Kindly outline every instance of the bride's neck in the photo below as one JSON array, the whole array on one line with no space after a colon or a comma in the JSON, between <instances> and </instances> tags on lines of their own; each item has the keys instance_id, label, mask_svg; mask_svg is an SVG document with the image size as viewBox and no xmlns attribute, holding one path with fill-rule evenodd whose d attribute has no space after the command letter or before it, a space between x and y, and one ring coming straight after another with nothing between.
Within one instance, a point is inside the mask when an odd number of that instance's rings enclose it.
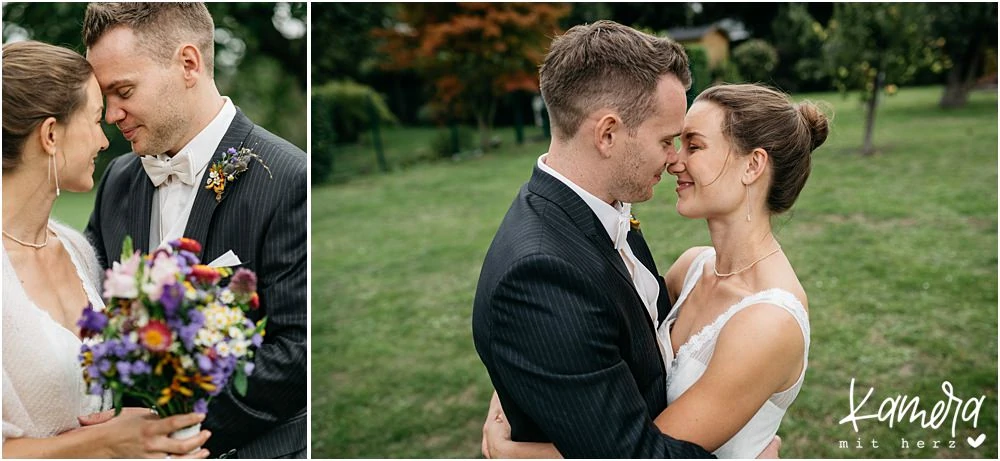
<instances>
[{"instance_id":1,"label":"bride's neck","mask_svg":"<svg viewBox=\"0 0 1000 461\"><path fill-rule=\"evenodd\" d=\"M743 219L733 218L727 221L719 220L709 220L708 223L712 244L716 251L716 271L721 272L729 272L742 269L755 260L774 250L778 245L772 234L770 222L766 219L760 219L756 222L747 222Z\"/></svg>"},{"instance_id":2,"label":"bride's neck","mask_svg":"<svg viewBox=\"0 0 1000 461\"><path fill-rule=\"evenodd\" d=\"M47 181L43 172L28 171L24 165L17 167L16 171L4 172L2 178L3 218L2 227L4 231L18 239L31 242L40 242L44 240L48 222L55 199L55 184Z\"/></svg>"}]
</instances>

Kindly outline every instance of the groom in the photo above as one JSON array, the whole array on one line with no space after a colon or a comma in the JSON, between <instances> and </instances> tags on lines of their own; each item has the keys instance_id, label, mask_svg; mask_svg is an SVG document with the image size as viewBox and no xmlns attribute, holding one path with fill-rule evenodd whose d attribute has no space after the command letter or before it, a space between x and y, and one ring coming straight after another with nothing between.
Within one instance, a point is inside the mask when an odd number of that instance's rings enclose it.
<instances>
[{"instance_id":1,"label":"groom","mask_svg":"<svg viewBox=\"0 0 1000 461\"><path fill-rule=\"evenodd\" d=\"M573 28L554 40L540 71L540 87L552 121L552 140L548 152L539 158L529 182L521 189L500 226L483 264L474 304L473 323L475 345L501 401L515 441L552 442L565 458L711 458L702 447L661 434L652 421L666 406L666 376L654 329L671 308L665 287L642 235L630 222L630 203L649 200L663 173L674 139L681 134L686 106L685 90L691 85L687 58L682 48L669 39L657 38L607 20Z\"/></svg>"},{"instance_id":2,"label":"groom","mask_svg":"<svg viewBox=\"0 0 1000 461\"><path fill-rule=\"evenodd\" d=\"M106 122L117 125L135 152L112 160L98 187L95 206L86 230L105 268L119 258L124 236L132 236L137 251L146 252L177 237L190 237L202 243L201 260L207 263L223 256L221 265L241 265L257 273L261 309L252 314L254 322L262 315L268 316L266 339L255 354L255 365L245 396L239 396L231 385L211 401L203 427L213 433L206 446L214 457L268 458L305 457L306 451L306 195L306 159L303 151L253 123L229 98L220 95L213 78L214 22L202 3L115 3L88 5L82 30L89 60L107 100ZM248 148L263 160L264 166L251 158L248 169L214 190L205 189L208 172L228 148Z\"/></svg>"}]
</instances>

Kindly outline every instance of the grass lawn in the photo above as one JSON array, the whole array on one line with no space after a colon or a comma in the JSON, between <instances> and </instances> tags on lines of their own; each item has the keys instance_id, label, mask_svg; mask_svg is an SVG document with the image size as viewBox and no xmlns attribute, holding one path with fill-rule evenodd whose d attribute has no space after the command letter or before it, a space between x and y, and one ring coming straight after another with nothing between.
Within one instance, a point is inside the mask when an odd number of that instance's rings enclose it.
<instances>
[{"instance_id":1,"label":"grass lawn","mask_svg":"<svg viewBox=\"0 0 1000 461\"><path fill-rule=\"evenodd\" d=\"M926 457L997 457L997 92L977 92L964 110L944 111L935 107L941 88L906 88L886 99L877 119L875 140L882 152L866 159L852 152L861 144L863 112L856 98L829 94L807 95L833 104L836 112L829 141L814 155L813 173L793 212L775 219L776 232L810 296L812 334L810 365L804 388L782 424L783 458ZM339 184L312 189L312 455L318 458L479 457L481 427L492 388L470 338L472 301L483 257L506 210L546 144L537 142L519 146L510 144L481 157L417 165L388 174L364 176ZM920 407L929 413L936 402L949 400L940 387L949 380L958 400L986 396L975 426L958 415L952 437L955 404L937 428L904 421L861 420L858 431L839 421L850 413L849 385L856 378L855 407L872 387L873 395L856 415L875 414L884 399L904 395L920 398ZM672 181L666 179L652 200L634 207L661 268L666 268L686 247L708 244L705 223L676 216ZM966 438L987 434L983 445L972 449Z\"/></svg>"},{"instance_id":2,"label":"grass lawn","mask_svg":"<svg viewBox=\"0 0 1000 461\"><path fill-rule=\"evenodd\" d=\"M78 230L83 231L86 226L93 208L96 194L96 187L101 178L95 178L95 186L92 191L85 193L73 193L63 191L56 200L53 207L52 214L56 219Z\"/></svg>"}]
</instances>

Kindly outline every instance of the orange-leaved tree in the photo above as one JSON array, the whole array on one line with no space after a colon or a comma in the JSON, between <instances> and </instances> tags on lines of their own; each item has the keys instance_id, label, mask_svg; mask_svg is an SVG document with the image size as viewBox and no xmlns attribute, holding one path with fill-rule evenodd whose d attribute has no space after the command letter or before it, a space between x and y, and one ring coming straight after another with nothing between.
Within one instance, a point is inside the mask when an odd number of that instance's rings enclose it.
<instances>
[{"instance_id":1,"label":"orange-leaved tree","mask_svg":"<svg viewBox=\"0 0 1000 461\"><path fill-rule=\"evenodd\" d=\"M395 24L374 30L373 35L381 40L379 50L386 58L382 66L387 70L413 69L434 84L436 94L431 104L434 114L450 117L474 117L479 129L481 149L489 148L490 133L499 100L503 95L519 90L538 91L538 70L552 38L559 33L558 20L570 11L570 6L563 4L524 3L399 3Z\"/></svg>"}]
</instances>

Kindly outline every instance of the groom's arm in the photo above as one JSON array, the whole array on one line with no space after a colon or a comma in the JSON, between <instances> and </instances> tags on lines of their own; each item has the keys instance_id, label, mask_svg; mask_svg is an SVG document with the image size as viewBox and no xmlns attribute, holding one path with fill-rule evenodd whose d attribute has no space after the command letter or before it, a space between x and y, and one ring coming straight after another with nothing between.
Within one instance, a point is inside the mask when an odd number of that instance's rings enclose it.
<instances>
[{"instance_id":1,"label":"groom's arm","mask_svg":"<svg viewBox=\"0 0 1000 461\"><path fill-rule=\"evenodd\" d=\"M500 282L492 297L491 341L494 381L505 407L516 407L543 431L566 458L706 458L712 455L696 445L674 439L661 433L653 423L650 413L629 369L620 354L618 344L622 319L598 284L588 280L579 269L558 258L539 254L514 263ZM517 423L511 414L511 425Z\"/></svg>"},{"instance_id":2,"label":"groom's arm","mask_svg":"<svg viewBox=\"0 0 1000 461\"><path fill-rule=\"evenodd\" d=\"M263 248L258 253L259 262L256 266L261 307L267 317L264 341L255 353L253 373L249 376L247 396L236 395L231 385L211 402L205 425L214 433L206 446L217 456L233 448L239 449L306 408L306 353L307 312L306 307L306 225L306 191L308 186L303 163L290 166L296 170L276 183L267 183L280 198L263 238ZM269 166L276 172L274 181L279 181L277 170L282 168L276 156Z\"/></svg>"}]
</instances>

